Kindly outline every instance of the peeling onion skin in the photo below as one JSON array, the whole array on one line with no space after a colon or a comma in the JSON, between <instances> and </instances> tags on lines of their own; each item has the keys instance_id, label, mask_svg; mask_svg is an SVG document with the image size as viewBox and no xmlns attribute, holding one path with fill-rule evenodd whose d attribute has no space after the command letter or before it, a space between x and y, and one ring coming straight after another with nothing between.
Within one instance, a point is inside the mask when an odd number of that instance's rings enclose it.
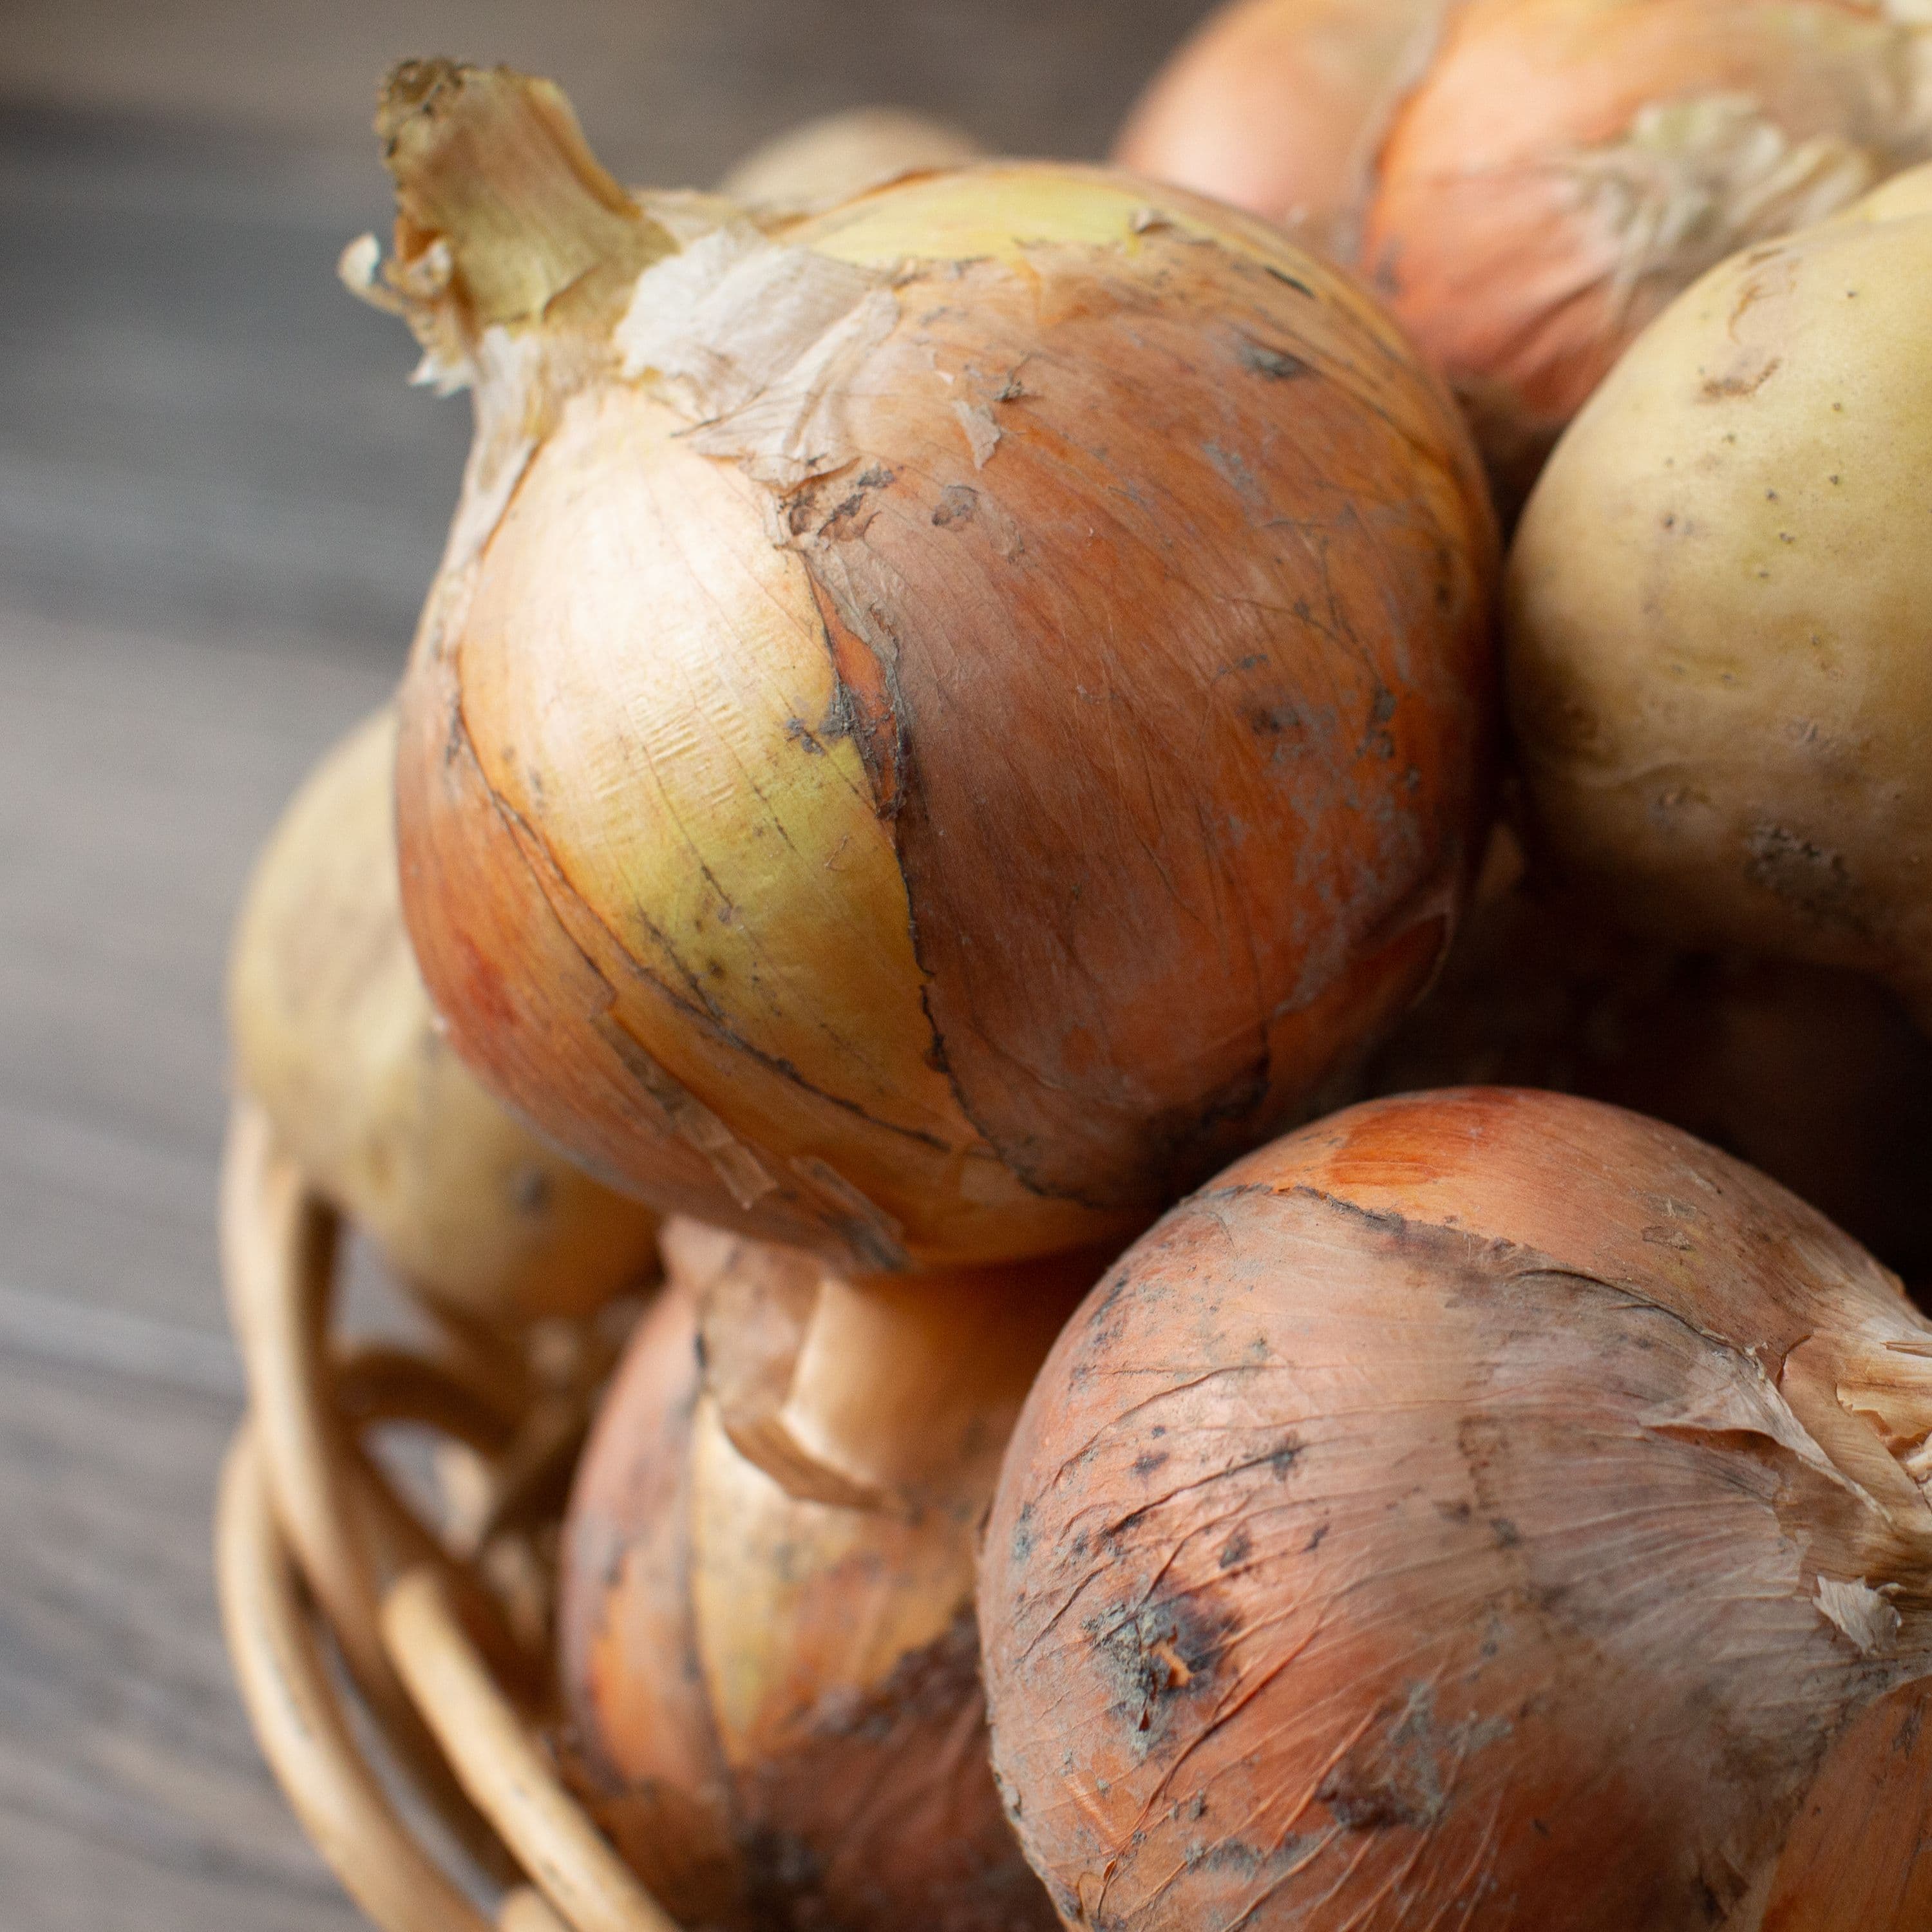
<instances>
[{"instance_id":1,"label":"peeling onion skin","mask_svg":"<svg viewBox=\"0 0 1932 1932\"><path fill-rule=\"evenodd\" d=\"M721 194L747 208L791 214L820 212L907 175L959 166L980 158L984 151L971 137L951 124L903 110L871 106L821 116L782 132L740 159L720 184Z\"/></svg>"},{"instance_id":2,"label":"peeling onion skin","mask_svg":"<svg viewBox=\"0 0 1932 1932\"><path fill-rule=\"evenodd\" d=\"M1055 1345L1010 1444L981 1562L980 1610L996 1769L1028 1853L1070 1923L1129 1932L1341 1932L1433 1924L1586 1932L1756 1932L1774 1862L1832 1741L1875 1700L1932 1671L1932 1514L1918 1481L1932 1410L1932 1330L1857 1245L1771 1181L1676 1130L1592 1102L1524 1090L1468 1089L1369 1102L1251 1154L1169 1214L1097 1287Z\"/></svg>"},{"instance_id":3,"label":"peeling onion skin","mask_svg":"<svg viewBox=\"0 0 1932 1932\"><path fill-rule=\"evenodd\" d=\"M1526 1085L1580 1094L1661 1119L1746 1161L1820 1209L1922 1294L1932 1288L1932 1046L1887 990L1862 974L1739 953L1690 953L1616 926L1586 898L1527 880L1472 907L1438 984L1369 1064L1362 1096L1468 1084Z\"/></svg>"},{"instance_id":4,"label":"peeling onion skin","mask_svg":"<svg viewBox=\"0 0 1932 1932\"><path fill-rule=\"evenodd\" d=\"M763 240L730 226L652 263L622 320L496 329L476 348L481 453L406 682L398 787L406 908L418 954L459 1048L486 1078L591 1166L663 1208L886 1270L989 1262L1125 1238L1232 1154L1318 1108L1426 982L1452 929L1488 808L1492 756L1491 518L1474 454L1448 399L1361 292L1246 217L1114 174L1042 164L993 164L898 183ZM684 314L692 283L728 256L748 274L795 271L811 300L847 304L823 335L718 353L719 301ZM531 423L502 513L483 512L492 436ZM492 386L524 350L555 372L523 392Z\"/></svg>"},{"instance_id":5,"label":"peeling onion skin","mask_svg":"<svg viewBox=\"0 0 1932 1932\"><path fill-rule=\"evenodd\" d=\"M565 1531L560 1634L576 1781L614 1840L665 1906L685 1922L752 1931L836 1926L850 1932L1051 1932L1055 1916L1007 1828L988 1765L972 1606L975 1549L1004 1442L1035 1369L1101 1262L1036 1264L994 1276L822 1284L823 1266L807 1256L674 1221L667 1232L668 1292L631 1346L586 1449ZM787 1289L805 1297L806 1348L788 1363L783 1408L828 1478L863 1460L874 1492L857 1505L818 1501L796 1458L776 1464L782 1481L735 1445L721 1355L784 1353ZM862 1334L882 1346L875 1356L839 1351Z\"/></svg>"},{"instance_id":6,"label":"peeling onion skin","mask_svg":"<svg viewBox=\"0 0 1932 1932\"><path fill-rule=\"evenodd\" d=\"M1732 259L1690 290L1641 337L1564 438L1526 510L1509 567L1508 680L1529 840L1545 863L1636 927L1691 946L1732 946L1870 973L1892 986L1924 1028L1932 1018L1932 769L1924 751L1932 712L1932 660L1924 645L1932 570L1921 507L1932 491L1932 368L1924 353L1924 297L1932 286L1932 168L1906 174L1844 217Z\"/></svg>"},{"instance_id":7,"label":"peeling onion skin","mask_svg":"<svg viewBox=\"0 0 1932 1932\"><path fill-rule=\"evenodd\" d=\"M396 718L388 706L358 725L322 759L287 808L259 860L235 932L228 1008L238 1084L265 1109L307 1178L369 1236L401 1277L433 1304L454 1315L511 1328L544 1316L583 1316L656 1275L656 1219L647 1209L596 1184L506 1112L445 1043L410 950L399 905L392 800Z\"/></svg>"},{"instance_id":8,"label":"peeling onion skin","mask_svg":"<svg viewBox=\"0 0 1932 1932\"><path fill-rule=\"evenodd\" d=\"M1310 0L1280 0L1228 16L1189 60L1202 64L1218 32L1229 44L1215 79L1201 78L1169 110L1160 142L1139 135L1126 149L1138 166L1251 205L1264 183L1279 211L1332 193L1322 160L1300 154L1304 129L1327 128L1338 100L1366 118L1347 146L1372 144L1346 214L1328 221L1336 247L1383 295L1468 411L1507 513L1519 508L1557 435L1644 325L1702 273L1737 250L1829 216L1894 172L1932 155L1932 46L1925 28L1865 0L1480 0L1433 10L1397 60L1387 8L1366 9L1360 31L1361 73L1387 79L1348 98L1308 74L1316 35L1335 31ZM1189 164L1199 146L1226 140L1220 176ZM1273 118L1244 110L1274 80Z\"/></svg>"}]
</instances>

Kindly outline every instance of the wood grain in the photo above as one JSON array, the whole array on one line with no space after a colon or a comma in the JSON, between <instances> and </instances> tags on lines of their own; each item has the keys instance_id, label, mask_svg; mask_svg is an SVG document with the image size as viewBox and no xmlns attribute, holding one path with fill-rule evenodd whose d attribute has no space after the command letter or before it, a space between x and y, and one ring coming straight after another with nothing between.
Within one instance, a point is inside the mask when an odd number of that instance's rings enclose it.
<instances>
[{"instance_id":1,"label":"wood grain","mask_svg":"<svg viewBox=\"0 0 1932 1932\"><path fill-rule=\"evenodd\" d=\"M401 331L341 295L332 268L342 242L388 214L367 121L377 73L400 54L442 50L552 70L575 93L593 140L632 180L708 181L749 144L807 113L882 98L951 116L995 147L1093 152L1201 0L956 0L944 7L884 0L423 1L304 9L291 0L10 1L0 36L0 1932L345 1931L361 1922L310 1854L258 1759L230 1686L209 1580L208 1521L219 1454L238 1411L239 1374L221 1322L212 1232L216 1163L226 1104L220 985L227 926L256 846L312 758L392 683L440 540L468 432L466 410L405 388L412 350Z\"/></svg>"}]
</instances>

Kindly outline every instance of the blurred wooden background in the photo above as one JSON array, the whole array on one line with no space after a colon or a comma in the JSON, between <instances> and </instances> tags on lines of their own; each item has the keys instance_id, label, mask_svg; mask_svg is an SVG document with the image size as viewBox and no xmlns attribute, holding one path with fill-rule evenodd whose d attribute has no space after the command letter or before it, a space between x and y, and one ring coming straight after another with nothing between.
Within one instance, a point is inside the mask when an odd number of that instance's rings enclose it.
<instances>
[{"instance_id":1,"label":"blurred wooden background","mask_svg":"<svg viewBox=\"0 0 1932 1932\"><path fill-rule=\"evenodd\" d=\"M398 56L440 51L551 73L572 92L595 146L622 176L668 184L710 180L749 144L810 113L879 99L938 111L1007 151L1097 154L1136 88L1203 8L1198 0L415 0L310 6L285 0L0 0L0 1932L344 1931L360 1922L307 1851L258 1762L228 1682L208 1575L211 1486L239 1398L217 1285L212 1208L226 1100L220 986L226 927L253 850L311 758L393 682L452 500L467 414L404 387L412 354L402 330L343 296L332 271L343 242L387 216L368 122L376 75Z\"/></svg>"}]
</instances>

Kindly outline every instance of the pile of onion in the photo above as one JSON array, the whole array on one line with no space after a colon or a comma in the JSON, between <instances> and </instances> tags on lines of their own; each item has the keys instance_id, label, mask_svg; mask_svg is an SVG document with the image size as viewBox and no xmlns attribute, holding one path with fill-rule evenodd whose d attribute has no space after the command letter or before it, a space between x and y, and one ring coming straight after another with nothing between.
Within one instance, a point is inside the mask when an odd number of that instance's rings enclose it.
<instances>
[{"instance_id":1,"label":"pile of onion","mask_svg":"<svg viewBox=\"0 0 1932 1932\"><path fill-rule=\"evenodd\" d=\"M1451 934L1489 809L1492 529L1478 461L1450 402L1370 299L1260 222L1192 196L1091 168L1003 162L910 177L803 221L757 220L715 196L626 195L591 158L560 94L543 82L433 62L398 70L381 116L400 210L390 262L367 240L344 262L352 281L409 316L438 382L475 388L478 435L404 693L398 790L405 911L425 976L458 1050L548 1134L644 1198L757 1236L814 1244L874 1270L992 1262L1126 1238L1235 1152L1316 1109L1426 985Z\"/></svg>"},{"instance_id":2,"label":"pile of onion","mask_svg":"<svg viewBox=\"0 0 1932 1932\"><path fill-rule=\"evenodd\" d=\"M1467 405L1506 502L1519 502L1552 440L1642 327L1696 276L1736 250L1828 216L1894 171L1932 155L1932 31L1908 8L1864 0L1246 0L1212 19L1156 85L1122 136L1118 152L1125 164L1274 216L1300 214L1312 237L1362 268Z\"/></svg>"},{"instance_id":3,"label":"pile of onion","mask_svg":"<svg viewBox=\"0 0 1932 1932\"><path fill-rule=\"evenodd\" d=\"M1823 1209L1931 1276L1932 856L1932 550L1919 527L1932 496L1932 169L1848 202L1932 142L1932 32L1864 0L1241 0L1184 52L1122 137L1126 159L1298 227L1108 169L981 158L952 130L877 112L815 124L748 157L717 194L622 190L548 82L433 61L396 70L378 115L399 206L393 251L355 244L344 274L421 340L424 380L474 392L476 439L401 695L320 769L265 856L238 934L232 989L239 1074L300 1164L441 1310L502 1325L590 1310L664 1262L578 1462L553 1579L530 1548L526 1614L559 1648L557 1762L620 1852L676 1919L721 1932L1918 1932L1931 1904L1932 1323ZM1512 552L1508 675L1533 870L1492 820L1501 711L1493 477L1508 504L1599 381L1535 490ZM1420 340L1419 352L1336 260L1366 267Z\"/></svg>"},{"instance_id":4,"label":"pile of onion","mask_svg":"<svg viewBox=\"0 0 1932 1932\"><path fill-rule=\"evenodd\" d=\"M1486 876L1438 983L1370 1064L1364 1095L1468 1084L1522 1085L1578 1094L1654 1116L1744 1160L1820 1209L1914 1287L1932 1291L1932 1046L1883 986L1844 970L1736 952L1688 952L1618 927L1586 897L1526 878L1487 890L1492 867Z\"/></svg>"},{"instance_id":5,"label":"pile of onion","mask_svg":"<svg viewBox=\"0 0 1932 1932\"><path fill-rule=\"evenodd\" d=\"M1528 830L1541 856L1630 923L1690 946L1734 946L1869 973L1885 981L1932 1028L1932 656L1925 647L1932 571L1924 506L1932 498L1932 358L1926 355L1926 296L1932 284L1932 166L1905 173L1844 216L1726 261L1684 295L1637 340L1564 437L1526 509L1510 561L1509 681Z\"/></svg>"},{"instance_id":6,"label":"pile of onion","mask_svg":"<svg viewBox=\"0 0 1932 1932\"><path fill-rule=\"evenodd\" d=\"M601 1186L534 1136L482 1088L443 1040L411 952L399 905L392 802L396 718L388 707L368 718L327 755L291 802L257 864L232 942L229 1004L236 1077L312 1184L370 1238L398 1276L442 1311L496 1327L515 1327L543 1316L580 1316L656 1274L656 1218L645 1208Z\"/></svg>"},{"instance_id":7,"label":"pile of onion","mask_svg":"<svg viewBox=\"0 0 1932 1932\"><path fill-rule=\"evenodd\" d=\"M973 1606L975 1547L1004 1443L1034 1371L1102 1259L1078 1256L990 1271L867 1281L844 1276L805 1254L674 1221L666 1232L667 1292L633 1339L582 1462L565 1532L560 1636L575 1779L606 1830L664 1904L684 1923L732 1928L839 1926L850 1932L1051 1932L1054 1916L1006 1826L988 1761Z\"/></svg>"},{"instance_id":8,"label":"pile of onion","mask_svg":"<svg viewBox=\"0 0 1932 1932\"><path fill-rule=\"evenodd\" d=\"M1932 1672L1932 1328L1858 1246L1774 1183L1678 1132L1593 1102L1521 1090L1472 1089L1370 1102L1255 1153L1171 1213L1097 1286L1054 1348L1010 1442L986 1540L980 1601L995 1762L1016 1828L1067 1922L1116 1932L1471 1924L1491 1932L1700 1932L1714 1925L1906 1932L1893 1908L1910 1885L1932 1756L1924 1690ZM1856 1856L1830 1835L1862 1810L1879 1821Z\"/></svg>"}]
</instances>

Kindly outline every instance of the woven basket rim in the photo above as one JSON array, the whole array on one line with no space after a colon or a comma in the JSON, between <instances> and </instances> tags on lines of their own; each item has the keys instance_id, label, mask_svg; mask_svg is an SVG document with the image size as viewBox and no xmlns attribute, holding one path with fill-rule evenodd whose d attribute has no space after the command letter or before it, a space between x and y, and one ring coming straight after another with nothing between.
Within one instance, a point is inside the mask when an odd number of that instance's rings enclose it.
<instances>
[{"instance_id":1,"label":"woven basket rim","mask_svg":"<svg viewBox=\"0 0 1932 1932\"><path fill-rule=\"evenodd\" d=\"M478 1457L496 1493L484 1514L514 1506L532 1442L555 1451L556 1423L527 1393L520 1409L459 1358L386 1346L346 1352L333 1344L330 1325L343 1224L302 1174L258 1105L236 1102L224 1155L220 1223L224 1282L247 1374L250 1405L224 1467L216 1516L216 1570L224 1635L238 1687L259 1745L304 1832L352 1900L383 1932L675 1932L675 1922L638 1882L564 1784L507 1677L542 1666L518 1640L473 1552L449 1547L398 1492L365 1444L370 1428L403 1420L430 1430ZM433 1816L497 1894L487 1914L423 1821Z\"/></svg>"}]
</instances>

